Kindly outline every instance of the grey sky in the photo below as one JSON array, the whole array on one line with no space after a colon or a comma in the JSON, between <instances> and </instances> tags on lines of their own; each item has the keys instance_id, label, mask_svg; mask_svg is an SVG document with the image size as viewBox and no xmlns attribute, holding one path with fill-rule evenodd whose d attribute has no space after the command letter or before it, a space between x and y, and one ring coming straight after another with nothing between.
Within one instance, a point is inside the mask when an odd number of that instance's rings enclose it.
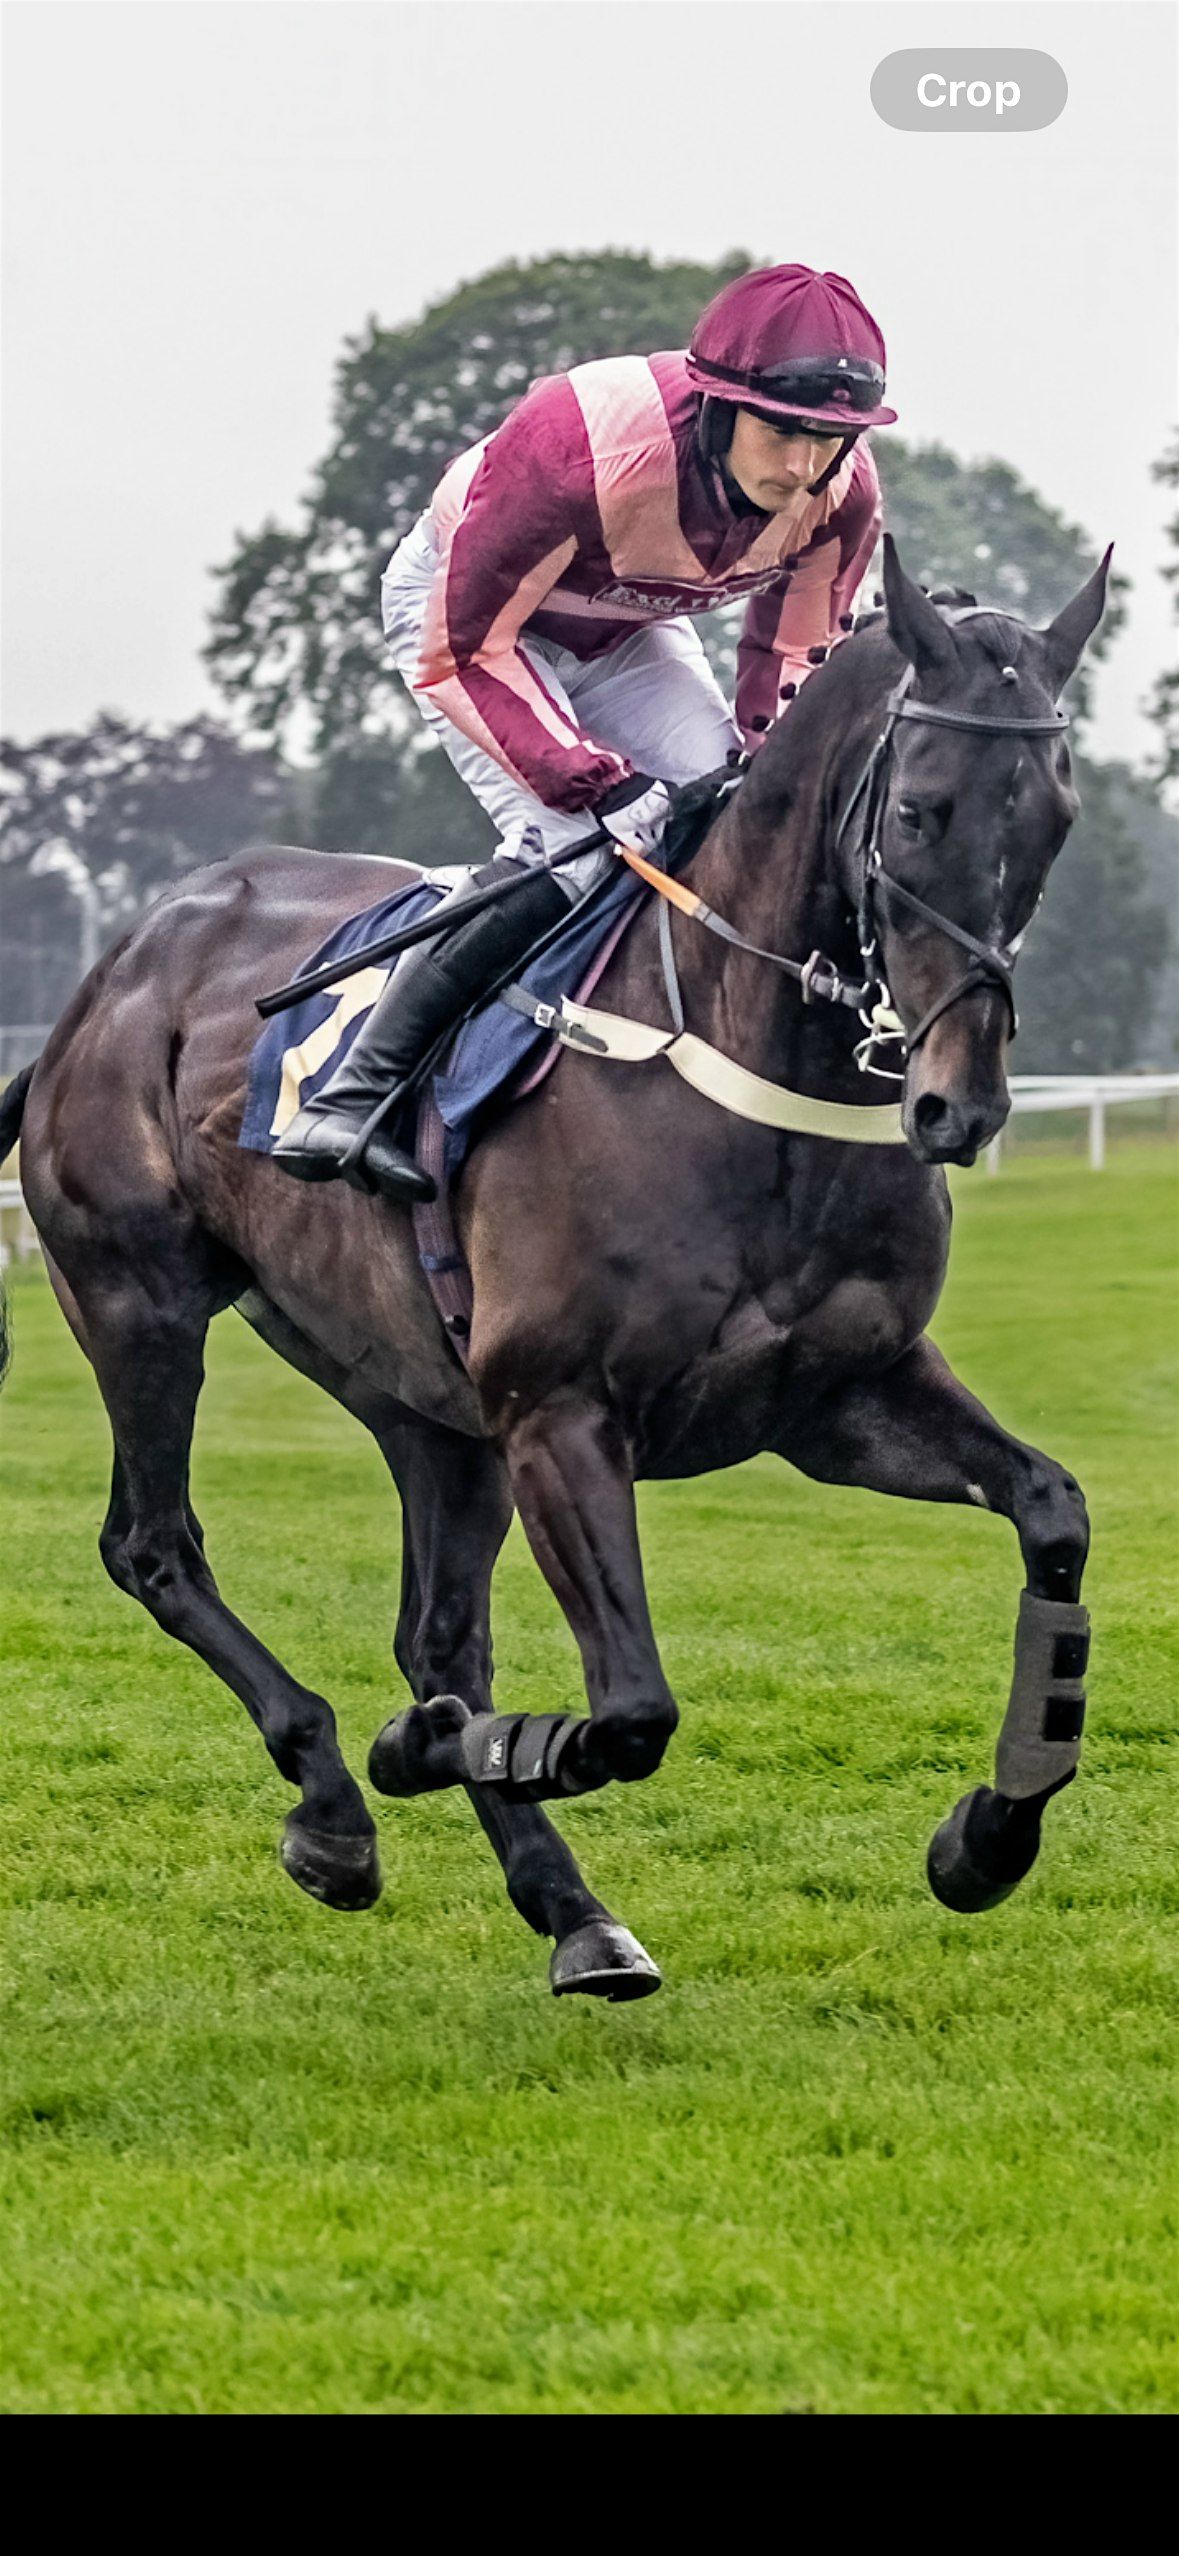
<instances>
[{"instance_id":1,"label":"grey sky","mask_svg":"<svg viewBox=\"0 0 1179 2556\"><path fill-rule=\"evenodd\" d=\"M213 702L197 656L212 590L207 571L269 511L287 520L327 439L332 370L343 339L373 312L394 323L506 257L615 246L710 259L733 246L848 273L881 319L889 344L889 388L909 440L942 440L965 459L998 453L1116 556L1135 586L1131 621L1099 686L1099 749L1140 759L1149 735L1136 709L1167 647L1167 605L1158 571L1164 501L1148 475L1175 418L1175 13L1168 0L939 0L939 6L817 0L239 0L14 0L6 9L3 727L19 736L88 721L100 706L172 720ZM1040 134L900 135L881 125L868 99L872 70L887 51L934 43L1040 46L1064 64L1070 95L1062 120Z\"/></svg>"}]
</instances>

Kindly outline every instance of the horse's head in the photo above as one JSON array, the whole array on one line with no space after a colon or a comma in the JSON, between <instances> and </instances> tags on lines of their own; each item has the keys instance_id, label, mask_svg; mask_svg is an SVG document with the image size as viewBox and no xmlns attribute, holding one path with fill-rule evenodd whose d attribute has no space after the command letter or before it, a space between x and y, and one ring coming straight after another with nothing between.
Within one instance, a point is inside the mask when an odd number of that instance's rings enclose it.
<instances>
[{"instance_id":1,"label":"horse's head","mask_svg":"<svg viewBox=\"0 0 1179 2556\"><path fill-rule=\"evenodd\" d=\"M969 1163L1005 1122L1010 1106L1004 1067L1015 1020L1009 970L1078 807L1058 697L1103 614L1109 557L1046 630L1032 631L1015 617L983 609L951 620L904 573L892 541L885 536L884 583L889 635L908 663L901 687L904 703L880 760L867 824L856 822L842 847L848 892L861 899L861 926L908 1037L902 1120L910 1148L923 1160Z\"/></svg>"}]
</instances>

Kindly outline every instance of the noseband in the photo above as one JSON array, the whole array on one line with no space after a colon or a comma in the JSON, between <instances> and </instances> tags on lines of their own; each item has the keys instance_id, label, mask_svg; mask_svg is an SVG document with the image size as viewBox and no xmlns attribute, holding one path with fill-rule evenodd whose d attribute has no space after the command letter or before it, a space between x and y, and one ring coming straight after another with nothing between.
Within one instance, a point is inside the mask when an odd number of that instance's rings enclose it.
<instances>
[{"instance_id":1,"label":"noseband","mask_svg":"<svg viewBox=\"0 0 1179 2556\"><path fill-rule=\"evenodd\" d=\"M1069 727L1069 714L1056 708L1047 717L1001 719L930 705L907 698L915 671L910 665L887 701L885 722L837 828L836 849L841 843L857 807L864 802L861 836L863 871L857 922L859 944L867 981L867 998L859 1013L869 1033L855 1052L861 1069L900 1082L904 1075L874 1062L877 1048L900 1041L906 1060L915 1053L936 1021L968 994L984 985L1001 990L1009 1011L1012 1036L1018 1027L1012 977L1016 946L992 949L897 881L883 866L882 845L889 768L897 722L904 719L984 733L1056 734ZM881 886L895 900L968 953L970 964L955 984L931 1005L912 1031L905 1030L896 1013L883 968L877 906ZM1004 669L1004 676L1013 679L1013 670Z\"/></svg>"}]
</instances>

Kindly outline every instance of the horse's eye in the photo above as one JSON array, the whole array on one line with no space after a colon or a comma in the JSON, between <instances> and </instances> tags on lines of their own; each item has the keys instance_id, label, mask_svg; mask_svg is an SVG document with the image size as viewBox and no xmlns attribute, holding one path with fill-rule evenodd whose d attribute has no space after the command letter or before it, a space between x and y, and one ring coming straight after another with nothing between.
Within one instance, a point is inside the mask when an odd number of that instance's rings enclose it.
<instances>
[{"instance_id":1,"label":"horse's eye","mask_svg":"<svg viewBox=\"0 0 1179 2556\"><path fill-rule=\"evenodd\" d=\"M904 832L914 835L919 834L921 829L921 812L910 802L902 800L897 803L896 813L899 824Z\"/></svg>"}]
</instances>

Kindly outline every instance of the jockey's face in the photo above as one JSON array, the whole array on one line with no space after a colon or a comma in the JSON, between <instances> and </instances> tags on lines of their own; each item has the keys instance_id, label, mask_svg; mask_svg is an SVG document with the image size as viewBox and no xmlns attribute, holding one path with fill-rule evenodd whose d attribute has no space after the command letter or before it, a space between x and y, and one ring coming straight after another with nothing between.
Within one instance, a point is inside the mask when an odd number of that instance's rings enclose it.
<instances>
[{"instance_id":1,"label":"jockey's face","mask_svg":"<svg viewBox=\"0 0 1179 2556\"><path fill-rule=\"evenodd\" d=\"M727 460L728 469L738 485L755 506L771 514L780 511L801 490L813 484L826 469L841 438L838 429L803 428L789 420L780 425L746 408L737 408Z\"/></svg>"}]
</instances>

